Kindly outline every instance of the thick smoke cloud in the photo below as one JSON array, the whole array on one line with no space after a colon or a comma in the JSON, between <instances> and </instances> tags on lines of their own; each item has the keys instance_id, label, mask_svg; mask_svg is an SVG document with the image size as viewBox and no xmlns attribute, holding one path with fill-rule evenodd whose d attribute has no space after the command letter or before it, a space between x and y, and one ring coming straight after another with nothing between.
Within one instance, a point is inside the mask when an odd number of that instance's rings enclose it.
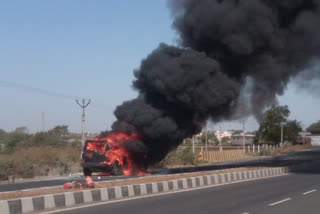
<instances>
[{"instance_id":1,"label":"thick smoke cloud","mask_svg":"<svg viewBox=\"0 0 320 214\"><path fill-rule=\"evenodd\" d=\"M116 109L115 114L118 120L113 126L113 130L127 131L136 131L141 132L144 138L143 142L151 156L152 160L156 161L161 160L168 151L180 144L185 137L189 137L200 131L208 118L211 117L217 120L230 115L235 107L234 99L238 96L240 89L240 85L221 72L218 62L202 53L189 49L185 49L169 46L161 43L160 46L145 59L142 62L140 69L135 71L135 75L136 79L132 85L139 91L141 96L135 100L129 101L124 103Z\"/></svg>"},{"instance_id":2,"label":"thick smoke cloud","mask_svg":"<svg viewBox=\"0 0 320 214\"><path fill-rule=\"evenodd\" d=\"M308 67L311 58L319 56L320 44L320 32L318 27L320 23L319 0L227 0L223 1L209 0L198 1L194 0L187 0L183 1L172 1L174 9L173 14L175 18L174 25L181 38L181 46L190 47L198 51L202 51L219 62L224 73L241 82L245 77L249 76L254 79L253 95L259 98L260 102L252 101L253 113L259 119L262 111L268 104L273 103L276 94L282 95L289 80L302 70Z\"/></svg>"},{"instance_id":3,"label":"thick smoke cloud","mask_svg":"<svg viewBox=\"0 0 320 214\"><path fill-rule=\"evenodd\" d=\"M150 164L160 161L169 151L181 143L183 139L199 132L208 119L215 121L233 118L240 106L244 97L248 100L245 91L251 98L246 113L251 113L259 119L262 111L269 105L275 102L276 96L283 94L288 82L299 73L307 69L313 59L318 58L320 54L320 21L319 0L174 0L168 2L174 20L173 25L179 36L179 48L162 44L142 61L140 68L134 72L135 78L133 86L140 94L137 99L125 102L115 110L116 121L113 125L113 131L138 132L142 135L142 139L137 143L142 152L147 153ZM249 80L251 87L245 87Z\"/></svg>"},{"instance_id":4,"label":"thick smoke cloud","mask_svg":"<svg viewBox=\"0 0 320 214\"><path fill-rule=\"evenodd\" d=\"M306 94L310 94L316 97L320 97L319 90L320 92L320 63L318 60L313 62L309 68L302 72L297 75L293 82L294 85L297 86L297 92L302 91L306 92Z\"/></svg>"}]
</instances>

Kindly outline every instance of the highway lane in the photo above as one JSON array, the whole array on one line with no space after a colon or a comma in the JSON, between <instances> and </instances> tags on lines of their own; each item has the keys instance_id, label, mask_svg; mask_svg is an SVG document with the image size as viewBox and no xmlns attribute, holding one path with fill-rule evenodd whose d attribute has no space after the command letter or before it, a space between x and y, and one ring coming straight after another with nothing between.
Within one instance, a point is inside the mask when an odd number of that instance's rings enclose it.
<instances>
[{"instance_id":1,"label":"highway lane","mask_svg":"<svg viewBox=\"0 0 320 214\"><path fill-rule=\"evenodd\" d=\"M167 169L155 170L150 173L153 175L170 174L192 172L198 171L217 170L229 168L249 167L262 166L283 166L290 163L298 163L315 159L320 159L320 149L313 149L315 150L294 153L290 154L283 155L278 157L274 157L254 160L234 161L204 166L196 167L179 168ZM82 177L60 178L30 181L26 182L18 182L13 184L1 183L0 186L0 192L3 192L21 190L45 187L60 186L67 182L77 181L81 182L85 181L83 175ZM125 179L129 177L118 176L112 177L106 176L102 176L99 180L97 176L93 176L94 182L102 181L120 179ZM129 178L136 177L134 176L130 176Z\"/></svg>"},{"instance_id":2,"label":"highway lane","mask_svg":"<svg viewBox=\"0 0 320 214\"><path fill-rule=\"evenodd\" d=\"M285 213L296 214L300 214L304 213L309 214L319 214L320 212L320 205L319 201L320 195L320 189L314 189L307 192L311 192L309 194L305 195L302 193L291 199L291 200L281 204L278 204L278 206L273 206L268 209L267 209L260 213L263 214ZM312 191L315 190L317 191Z\"/></svg>"},{"instance_id":3,"label":"highway lane","mask_svg":"<svg viewBox=\"0 0 320 214\"><path fill-rule=\"evenodd\" d=\"M207 188L177 193L131 200L111 203L98 205L90 205L90 207L77 208L71 210L57 211L54 213L63 214L110 213L115 214L130 213L145 214L143 213L161 214L165 213L180 214L208 213L229 214L265 214L320 213L320 205L319 201L320 191L320 165L316 164L312 169L303 171L303 173L293 174L286 176L258 180L247 182Z\"/></svg>"}]
</instances>

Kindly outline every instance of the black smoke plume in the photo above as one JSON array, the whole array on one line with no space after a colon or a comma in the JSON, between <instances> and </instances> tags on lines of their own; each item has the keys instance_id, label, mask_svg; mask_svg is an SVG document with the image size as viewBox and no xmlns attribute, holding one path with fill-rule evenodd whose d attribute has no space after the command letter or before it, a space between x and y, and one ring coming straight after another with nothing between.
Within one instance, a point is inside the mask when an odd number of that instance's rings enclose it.
<instances>
[{"instance_id":1,"label":"black smoke plume","mask_svg":"<svg viewBox=\"0 0 320 214\"><path fill-rule=\"evenodd\" d=\"M262 111L275 101L277 95L282 95L288 82L299 73L307 69L313 59L317 59L320 54L320 13L319 8L320 0L175 0L167 2L174 18L173 25L179 37L179 43L178 47L161 44L147 58L143 60L139 69L135 70L133 86L139 93L139 97L133 100L125 102L115 110L116 121L112 127L113 131L132 132L138 132L144 137L134 145L140 145L139 150L147 153L149 163L153 164L163 159L168 152L179 145L183 139L200 132L207 120L219 121L225 119L232 119L242 100L241 93L249 79L251 85L249 95L251 113L259 119Z\"/></svg>"}]
</instances>

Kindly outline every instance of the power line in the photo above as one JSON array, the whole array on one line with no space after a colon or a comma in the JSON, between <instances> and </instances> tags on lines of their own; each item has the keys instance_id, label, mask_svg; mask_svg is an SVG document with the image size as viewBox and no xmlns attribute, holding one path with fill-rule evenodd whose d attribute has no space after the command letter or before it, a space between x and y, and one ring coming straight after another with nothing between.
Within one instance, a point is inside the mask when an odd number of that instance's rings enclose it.
<instances>
[{"instance_id":1,"label":"power line","mask_svg":"<svg viewBox=\"0 0 320 214\"><path fill-rule=\"evenodd\" d=\"M82 99L81 97L67 94L54 92L45 89L29 86L27 85L10 82L8 81L0 80L0 86L9 88L13 88L21 90L24 92L27 92L41 94L43 95L57 97L67 99L74 99L72 100L78 99Z\"/></svg>"},{"instance_id":2,"label":"power line","mask_svg":"<svg viewBox=\"0 0 320 214\"><path fill-rule=\"evenodd\" d=\"M54 92L46 89L35 87L23 84L16 83L3 80L0 80L0 87L3 87L17 89L21 91L22 92L29 93L40 94L46 96L55 97L65 99L71 100L69 99L75 100L80 99L78 100L87 99L87 100L90 98L86 98L68 94ZM105 104L94 102L93 105L94 106L98 107L105 110L106 109L108 109L112 106L106 106Z\"/></svg>"},{"instance_id":3,"label":"power line","mask_svg":"<svg viewBox=\"0 0 320 214\"><path fill-rule=\"evenodd\" d=\"M7 81L3 80L0 80L0 87L4 87L18 90L25 93L31 93L40 94L46 96L61 98L71 100L75 100L79 106L83 109L82 122L82 143L84 143L85 125L85 114L84 110L91 102L92 101L88 98L84 98L77 96L72 95L63 93L59 93L48 90L41 88L31 86ZM93 104L93 108L96 107L105 111L109 111L110 108L114 108L113 106L107 105L100 103L94 102ZM41 126L43 132L45 129L45 115L43 111L42 113ZM82 104L81 105L79 101L77 100L82 100ZM88 100L87 104L84 100Z\"/></svg>"}]
</instances>

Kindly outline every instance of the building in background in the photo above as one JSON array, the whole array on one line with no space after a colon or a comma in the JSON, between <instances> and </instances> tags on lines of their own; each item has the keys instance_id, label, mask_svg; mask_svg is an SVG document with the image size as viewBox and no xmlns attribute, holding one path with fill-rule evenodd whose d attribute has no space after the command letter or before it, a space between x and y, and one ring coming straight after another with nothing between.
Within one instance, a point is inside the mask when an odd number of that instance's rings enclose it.
<instances>
[{"instance_id":1,"label":"building in background","mask_svg":"<svg viewBox=\"0 0 320 214\"><path fill-rule=\"evenodd\" d=\"M236 134L231 136L231 145L236 146L242 146L243 144L243 135L241 134ZM254 141L256 136L254 135L249 134L245 134L245 144L248 145L253 145Z\"/></svg>"},{"instance_id":2,"label":"building in background","mask_svg":"<svg viewBox=\"0 0 320 214\"><path fill-rule=\"evenodd\" d=\"M218 140L220 141L223 139L221 138L228 137L226 138L231 138L233 132L231 131L215 131L214 133Z\"/></svg>"},{"instance_id":3,"label":"building in background","mask_svg":"<svg viewBox=\"0 0 320 214\"><path fill-rule=\"evenodd\" d=\"M310 138L311 144L313 146L320 146L320 135L309 135L306 137Z\"/></svg>"}]
</instances>

